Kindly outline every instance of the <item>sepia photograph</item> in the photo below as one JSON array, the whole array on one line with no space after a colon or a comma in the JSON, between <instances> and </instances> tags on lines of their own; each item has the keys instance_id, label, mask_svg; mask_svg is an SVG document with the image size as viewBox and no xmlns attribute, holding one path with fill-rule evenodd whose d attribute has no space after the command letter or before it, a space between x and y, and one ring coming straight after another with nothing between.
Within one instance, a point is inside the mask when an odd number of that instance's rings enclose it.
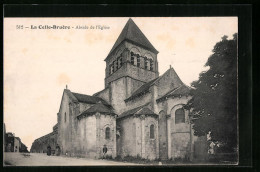
<instances>
[{"instance_id":1,"label":"sepia photograph","mask_svg":"<svg viewBox=\"0 0 260 172\"><path fill-rule=\"evenodd\" d=\"M3 166L162 166L219 165L235 166L239 164L238 83L238 17L233 16L221 17L44 17L12 17L3 19L4 26L3 44L4 49L3 67L4 81L3 90L4 94L3 105Z\"/></svg>"}]
</instances>

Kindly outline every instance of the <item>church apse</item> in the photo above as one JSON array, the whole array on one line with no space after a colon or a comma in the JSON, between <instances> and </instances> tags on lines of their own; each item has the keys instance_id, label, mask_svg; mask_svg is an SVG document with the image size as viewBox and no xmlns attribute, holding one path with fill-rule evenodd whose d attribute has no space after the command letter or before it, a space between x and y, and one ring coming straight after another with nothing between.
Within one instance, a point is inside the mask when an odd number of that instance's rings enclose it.
<instances>
[{"instance_id":1,"label":"church apse","mask_svg":"<svg viewBox=\"0 0 260 172\"><path fill-rule=\"evenodd\" d=\"M61 153L66 155L96 158L102 157L102 148L106 145L108 150L106 155L114 158L117 156L131 156L149 159L166 159L185 158L192 159L194 152L194 134L190 124L188 112L182 111L182 107L190 98L190 89L182 82L172 67L159 77L157 56L158 52L149 41L133 21L129 19L112 48L105 59L106 66L105 73L105 88L91 96L89 95L72 92L65 88L63 96L58 114L58 126L57 143L61 149Z\"/></svg>"}]
</instances>

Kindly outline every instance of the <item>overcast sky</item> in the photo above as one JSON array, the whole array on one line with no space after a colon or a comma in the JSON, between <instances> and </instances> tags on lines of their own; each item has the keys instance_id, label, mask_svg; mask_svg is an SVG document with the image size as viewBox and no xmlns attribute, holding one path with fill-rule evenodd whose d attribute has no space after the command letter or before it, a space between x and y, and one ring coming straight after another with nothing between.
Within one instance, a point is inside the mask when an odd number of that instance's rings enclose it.
<instances>
[{"instance_id":1,"label":"overcast sky","mask_svg":"<svg viewBox=\"0 0 260 172\"><path fill-rule=\"evenodd\" d=\"M66 83L71 91L90 95L104 88L105 66L104 60L121 32L124 26L129 18L4 18L4 121L6 125L6 131L15 133L30 149L32 143L35 139L51 132L53 127L57 122L57 114L62 96ZM182 17L176 18L140 18L132 17L134 21L148 39L159 52L158 56L159 70L160 75L163 74L171 64L183 82L189 86L192 81L197 80L200 72L205 70L204 65L210 55L215 44L220 41L222 36L227 35L230 39L234 33L237 33L237 17L198 17L186 18ZM38 29L30 29L32 25L36 26L43 25L63 25L75 28L68 30ZM76 25L85 26L105 25L110 29L75 29ZM23 25L24 29L17 29L16 25Z\"/></svg>"}]
</instances>

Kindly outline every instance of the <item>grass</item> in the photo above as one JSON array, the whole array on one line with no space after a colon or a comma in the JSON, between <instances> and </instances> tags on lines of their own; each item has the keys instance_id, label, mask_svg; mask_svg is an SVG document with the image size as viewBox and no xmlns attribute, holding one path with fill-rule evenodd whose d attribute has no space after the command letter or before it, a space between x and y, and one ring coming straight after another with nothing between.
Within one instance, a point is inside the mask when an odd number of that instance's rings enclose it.
<instances>
[{"instance_id":1,"label":"grass","mask_svg":"<svg viewBox=\"0 0 260 172\"><path fill-rule=\"evenodd\" d=\"M113 160L121 162L130 162L140 164L157 164L160 162L157 160L151 160L142 158L139 156L135 157L128 155L122 158L121 156L119 156L115 157Z\"/></svg>"},{"instance_id":2,"label":"grass","mask_svg":"<svg viewBox=\"0 0 260 172\"><path fill-rule=\"evenodd\" d=\"M152 160L147 159L143 158L142 158L139 156L135 157L128 155L122 158L121 156L118 156L112 160L123 162L130 162L140 164L158 165L171 164L185 164L192 163L192 162L186 159L183 159L179 158L172 160L174 159L161 160L160 158Z\"/></svg>"}]
</instances>

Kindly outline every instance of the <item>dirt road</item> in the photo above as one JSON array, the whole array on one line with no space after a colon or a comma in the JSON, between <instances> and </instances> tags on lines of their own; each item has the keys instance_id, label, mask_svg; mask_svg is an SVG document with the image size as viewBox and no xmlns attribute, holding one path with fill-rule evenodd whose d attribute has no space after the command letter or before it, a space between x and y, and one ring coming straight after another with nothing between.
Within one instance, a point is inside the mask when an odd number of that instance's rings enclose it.
<instances>
[{"instance_id":1,"label":"dirt road","mask_svg":"<svg viewBox=\"0 0 260 172\"><path fill-rule=\"evenodd\" d=\"M128 163L111 161L107 160L98 160L83 158L70 157L54 156L47 156L46 154L38 153L32 153L27 155L30 155L26 157L24 153L19 153L5 152L4 155L4 160L5 166L56 166L128 166L139 165L141 164Z\"/></svg>"}]
</instances>

